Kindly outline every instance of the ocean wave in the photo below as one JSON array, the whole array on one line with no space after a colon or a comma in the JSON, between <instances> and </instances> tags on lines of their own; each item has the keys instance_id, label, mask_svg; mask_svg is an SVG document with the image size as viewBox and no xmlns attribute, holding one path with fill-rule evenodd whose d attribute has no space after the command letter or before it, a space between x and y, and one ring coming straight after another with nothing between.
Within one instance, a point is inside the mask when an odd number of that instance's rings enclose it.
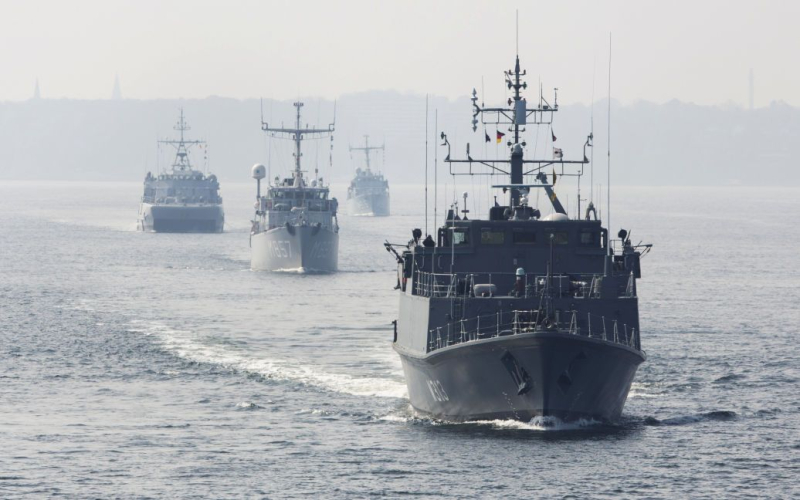
<instances>
[{"instance_id":1,"label":"ocean wave","mask_svg":"<svg viewBox=\"0 0 800 500\"><path fill-rule=\"evenodd\" d=\"M737 412L726 410L718 410L698 414L677 416L661 419L650 416L644 418L644 424L650 426L678 426L711 421L730 421L738 418Z\"/></svg>"}]
</instances>

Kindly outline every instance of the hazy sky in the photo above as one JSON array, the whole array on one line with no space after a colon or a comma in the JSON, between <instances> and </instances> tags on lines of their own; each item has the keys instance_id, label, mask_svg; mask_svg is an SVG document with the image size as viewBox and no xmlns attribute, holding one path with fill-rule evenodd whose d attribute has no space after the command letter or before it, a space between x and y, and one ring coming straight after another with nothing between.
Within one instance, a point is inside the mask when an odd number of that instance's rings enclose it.
<instances>
[{"instance_id":1,"label":"hazy sky","mask_svg":"<svg viewBox=\"0 0 800 500\"><path fill-rule=\"evenodd\" d=\"M119 75L124 98L201 98L211 95L244 98L263 96L284 99L305 96L333 98L354 91L384 89L458 97L479 86L484 75L487 100L505 96L501 71L513 66L515 8L520 10L519 53L533 85L541 77L546 88L559 87L562 103L591 101L594 83L595 98L604 97L607 90L608 32L613 32L613 96L623 101L647 100L661 103L674 98L702 104L748 103L748 70L754 69L756 107L780 99L800 107L800 1L502 1L224 1L115 1L111 0L33 1L0 0L0 101L29 99L37 76L44 98L109 99L115 75Z\"/></svg>"}]
</instances>

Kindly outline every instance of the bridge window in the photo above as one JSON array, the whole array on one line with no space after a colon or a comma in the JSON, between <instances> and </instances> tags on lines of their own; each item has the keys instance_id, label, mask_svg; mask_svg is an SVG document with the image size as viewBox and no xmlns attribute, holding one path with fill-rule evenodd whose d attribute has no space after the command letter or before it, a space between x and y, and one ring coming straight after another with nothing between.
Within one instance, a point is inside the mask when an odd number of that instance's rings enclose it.
<instances>
[{"instance_id":1,"label":"bridge window","mask_svg":"<svg viewBox=\"0 0 800 500\"><path fill-rule=\"evenodd\" d=\"M581 245L586 246L596 246L598 243L598 233L594 231L589 231L585 230L580 233L580 241Z\"/></svg>"},{"instance_id":2,"label":"bridge window","mask_svg":"<svg viewBox=\"0 0 800 500\"><path fill-rule=\"evenodd\" d=\"M514 244L535 244L537 239L535 231L517 230L513 232L513 240Z\"/></svg>"},{"instance_id":3,"label":"bridge window","mask_svg":"<svg viewBox=\"0 0 800 500\"><path fill-rule=\"evenodd\" d=\"M453 242L454 246L465 245L469 244L469 233L468 229L454 229L453 232Z\"/></svg>"},{"instance_id":4,"label":"bridge window","mask_svg":"<svg viewBox=\"0 0 800 500\"><path fill-rule=\"evenodd\" d=\"M501 245L504 244L505 234L504 230L494 230L491 228L481 228L481 244Z\"/></svg>"},{"instance_id":5,"label":"bridge window","mask_svg":"<svg viewBox=\"0 0 800 500\"><path fill-rule=\"evenodd\" d=\"M549 233L553 236L553 244L558 245L569 245L569 232L558 231L560 232L553 232Z\"/></svg>"}]
</instances>

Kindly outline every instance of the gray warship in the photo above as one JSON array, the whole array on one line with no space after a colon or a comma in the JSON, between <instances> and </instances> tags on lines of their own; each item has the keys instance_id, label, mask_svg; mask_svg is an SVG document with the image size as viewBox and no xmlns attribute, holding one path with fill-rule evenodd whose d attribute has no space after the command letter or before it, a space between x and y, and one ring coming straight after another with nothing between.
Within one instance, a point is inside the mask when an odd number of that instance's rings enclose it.
<instances>
[{"instance_id":1,"label":"gray warship","mask_svg":"<svg viewBox=\"0 0 800 500\"><path fill-rule=\"evenodd\" d=\"M539 104L533 104L520 94L526 88L517 55L515 69L505 72L506 83L512 94L507 107L485 108L473 90L473 132L479 123L509 127L509 159L472 159L468 144L466 159L451 159L448 137L441 133L451 175L508 175L508 183L491 186L508 195L507 204L494 203L485 219L470 219L465 205L459 216L457 201L449 209L444 222L433 237L416 228L408 245L384 244L398 261L399 314L395 322L393 347L401 359L411 404L417 411L441 419L459 421L507 419L540 421L543 425L580 420L611 421L619 418L638 367L647 357L641 346L636 279L641 278L640 259L652 247L632 244L629 231L621 230L613 240L599 219L591 199L584 217L570 217L555 193L548 168L562 177L582 175L588 160L585 153L592 144L592 134L585 140L582 160L564 160L562 150L553 148L553 159L525 159L526 144L521 134L528 127L550 126L558 107L556 92L552 105L539 93ZM545 216L528 201L532 190L543 189L553 212Z\"/></svg>"},{"instance_id":2,"label":"gray warship","mask_svg":"<svg viewBox=\"0 0 800 500\"><path fill-rule=\"evenodd\" d=\"M196 233L219 233L223 231L224 219L222 200L219 194L219 183L215 175L207 175L193 168L189 159L189 149L196 145L205 145L205 141L185 139L184 133L190 129L184 119L183 109L181 109L179 122L173 128L181 133L178 140L162 140L157 142L176 147L176 156L169 172L165 171L155 176L148 171L144 181L144 193L141 199L138 226L142 231Z\"/></svg>"},{"instance_id":3,"label":"gray warship","mask_svg":"<svg viewBox=\"0 0 800 500\"><path fill-rule=\"evenodd\" d=\"M338 203L336 198L329 199L329 189L315 170L315 178L308 183L301 169L301 143L306 138L333 137L334 123L323 129L301 127L300 116L303 102L296 102L296 128L271 128L262 118L262 130L276 137L288 137L295 142L295 166L290 178L275 177L274 184L267 183L265 195L261 195L261 182L267 175L266 166L258 164L252 167L252 176L257 182L256 210L252 225L250 242L251 248L251 266L252 270L318 272L332 272L337 271L339 231L337 216Z\"/></svg>"},{"instance_id":4,"label":"gray warship","mask_svg":"<svg viewBox=\"0 0 800 500\"><path fill-rule=\"evenodd\" d=\"M372 172L370 162L370 154L374 151L385 151L384 146L369 146L369 136L365 134L365 145L361 147L350 147L350 152L357 151L363 151L365 155L365 169L357 168L356 174L348 188L347 197L347 210L349 215L362 216L390 216L390 196L388 182L380 172Z\"/></svg>"}]
</instances>

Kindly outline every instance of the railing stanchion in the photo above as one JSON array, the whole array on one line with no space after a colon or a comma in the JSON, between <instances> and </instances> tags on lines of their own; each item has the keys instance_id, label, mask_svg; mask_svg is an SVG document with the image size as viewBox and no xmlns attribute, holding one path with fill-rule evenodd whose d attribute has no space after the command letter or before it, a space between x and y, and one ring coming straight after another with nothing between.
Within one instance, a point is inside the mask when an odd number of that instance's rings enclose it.
<instances>
[{"instance_id":1,"label":"railing stanchion","mask_svg":"<svg viewBox=\"0 0 800 500\"><path fill-rule=\"evenodd\" d=\"M603 340L606 341L607 341L607 335L605 318L606 317L602 316L603 328Z\"/></svg>"}]
</instances>

